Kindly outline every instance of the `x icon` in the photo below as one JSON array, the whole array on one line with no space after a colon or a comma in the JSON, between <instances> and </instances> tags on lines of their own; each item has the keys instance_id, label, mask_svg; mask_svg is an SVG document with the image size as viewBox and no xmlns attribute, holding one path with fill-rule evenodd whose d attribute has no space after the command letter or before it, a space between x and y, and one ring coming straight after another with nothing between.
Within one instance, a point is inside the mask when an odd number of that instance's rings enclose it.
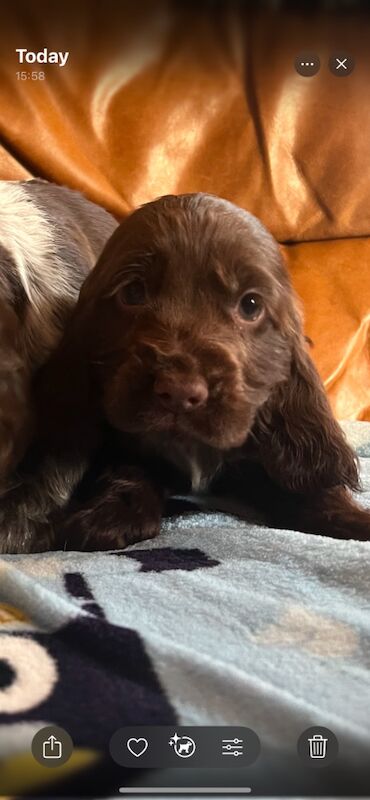
<instances>
[{"instance_id":1,"label":"x icon","mask_svg":"<svg viewBox=\"0 0 370 800\"><path fill-rule=\"evenodd\" d=\"M355 66L355 62L353 57L349 54L342 52L338 51L337 53L333 53L330 57L328 64L331 72L335 75L339 77L343 77L347 76L351 74Z\"/></svg>"}]
</instances>

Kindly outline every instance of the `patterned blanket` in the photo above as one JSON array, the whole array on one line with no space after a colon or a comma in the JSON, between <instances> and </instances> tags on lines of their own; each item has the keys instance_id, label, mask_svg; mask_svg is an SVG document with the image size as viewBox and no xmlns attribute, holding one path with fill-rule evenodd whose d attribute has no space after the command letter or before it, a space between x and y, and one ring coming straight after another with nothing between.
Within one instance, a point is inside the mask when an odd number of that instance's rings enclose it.
<instances>
[{"instance_id":1,"label":"patterned blanket","mask_svg":"<svg viewBox=\"0 0 370 800\"><path fill-rule=\"evenodd\" d=\"M295 748L300 733L312 725L326 725L340 740L342 770L335 779L341 789L352 766L360 777L367 768L370 745L370 596L370 543L344 542L283 530L274 530L217 512L193 511L166 520L160 537L122 551L103 553L64 552L0 558L0 795L32 792L46 796L76 793L111 794L133 777L109 759L108 743L115 730L125 725L247 725L258 733L262 746L262 757L249 772L247 780L266 789L266 764L279 787L279 776L289 766L289 781L299 772ZM70 733L75 747L72 757L64 766L52 771L39 766L30 753L31 740L39 729L54 723ZM354 422L346 428L360 455L364 490L360 501L370 506L370 424Z\"/></svg>"}]
</instances>

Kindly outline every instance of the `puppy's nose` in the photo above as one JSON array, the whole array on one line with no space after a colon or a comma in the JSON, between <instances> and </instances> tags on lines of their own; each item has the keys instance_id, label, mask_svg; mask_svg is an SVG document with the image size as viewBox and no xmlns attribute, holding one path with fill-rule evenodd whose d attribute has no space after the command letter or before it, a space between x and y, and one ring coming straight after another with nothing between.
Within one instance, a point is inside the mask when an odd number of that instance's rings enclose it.
<instances>
[{"instance_id":1,"label":"puppy's nose","mask_svg":"<svg viewBox=\"0 0 370 800\"><path fill-rule=\"evenodd\" d=\"M208 391L207 386L204 380L200 378L182 381L179 377L174 378L157 376L154 385L154 391L164 407L172 411L182 411L189 412L197 409L205 405L208 397Z\"/></svg>"}]
</instances>

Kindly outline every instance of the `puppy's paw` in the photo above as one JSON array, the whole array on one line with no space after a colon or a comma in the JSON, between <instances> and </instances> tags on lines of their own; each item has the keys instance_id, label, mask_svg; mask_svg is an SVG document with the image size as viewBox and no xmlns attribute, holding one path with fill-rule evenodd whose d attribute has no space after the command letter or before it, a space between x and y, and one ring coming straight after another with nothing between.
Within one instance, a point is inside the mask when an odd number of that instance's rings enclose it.
<instances>
[{"instance_id":1,"label":"puppy's paw","mask_svg":"<svg viewBox=\"0 0 370 800\"><path fill-rule=\"evenodd\" d=\"M334 487L325 491L314 500L311 506L307 506L303 514L303 519L306 526L303 530L329 536L335 539L365 541L370 541L370 510L360 507L355 500L344 487Z\"/></svg>"},{"instance_id":2,"label":"puppy's paw","mask_svg":"<svg viewBox=\"0 0 370 800\"><path fill-rule=\"evenodd\" d=\"M155 489L149 483L134 489L130 487L128 491L108 492L92 499L91 504L85 505L70 515L66 514L63 520L55 527L57 545L60 549L96 551L101 550L121 549L140 541L153 538L159 534L161 523L163 507L163 500Z\"/></svg>"},{"instance_id":3,"label":"puppy's paw","mask_svg":"<svg viewBox=\"0 0 370 800\"><path fill-rule=\"evenodd\" d=\"M362 541L370 541L370 510L357 508L341 515L336 516L328 523L331 524L331 531L329 527L329 533L333 538Z\"/></svg>"}]
</instances>

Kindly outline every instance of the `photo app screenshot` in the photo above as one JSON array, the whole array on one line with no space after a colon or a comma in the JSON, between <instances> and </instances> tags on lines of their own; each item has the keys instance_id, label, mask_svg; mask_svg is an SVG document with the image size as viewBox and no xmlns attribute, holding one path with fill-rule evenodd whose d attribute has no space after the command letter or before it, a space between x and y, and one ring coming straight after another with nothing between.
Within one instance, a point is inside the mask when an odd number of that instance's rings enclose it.
<instances>
[{"instance_id":1,"label":"photo app screenshot","mask_svg":"<svg viewBox=\"0 0 370 800\"><path fill-rule=\"evenodd\" d=\"M151 797L370 798L370 4L357 0L260 0L1 0L0 49L0 798L88 798Z\"/></svg>"}]
</instances>

